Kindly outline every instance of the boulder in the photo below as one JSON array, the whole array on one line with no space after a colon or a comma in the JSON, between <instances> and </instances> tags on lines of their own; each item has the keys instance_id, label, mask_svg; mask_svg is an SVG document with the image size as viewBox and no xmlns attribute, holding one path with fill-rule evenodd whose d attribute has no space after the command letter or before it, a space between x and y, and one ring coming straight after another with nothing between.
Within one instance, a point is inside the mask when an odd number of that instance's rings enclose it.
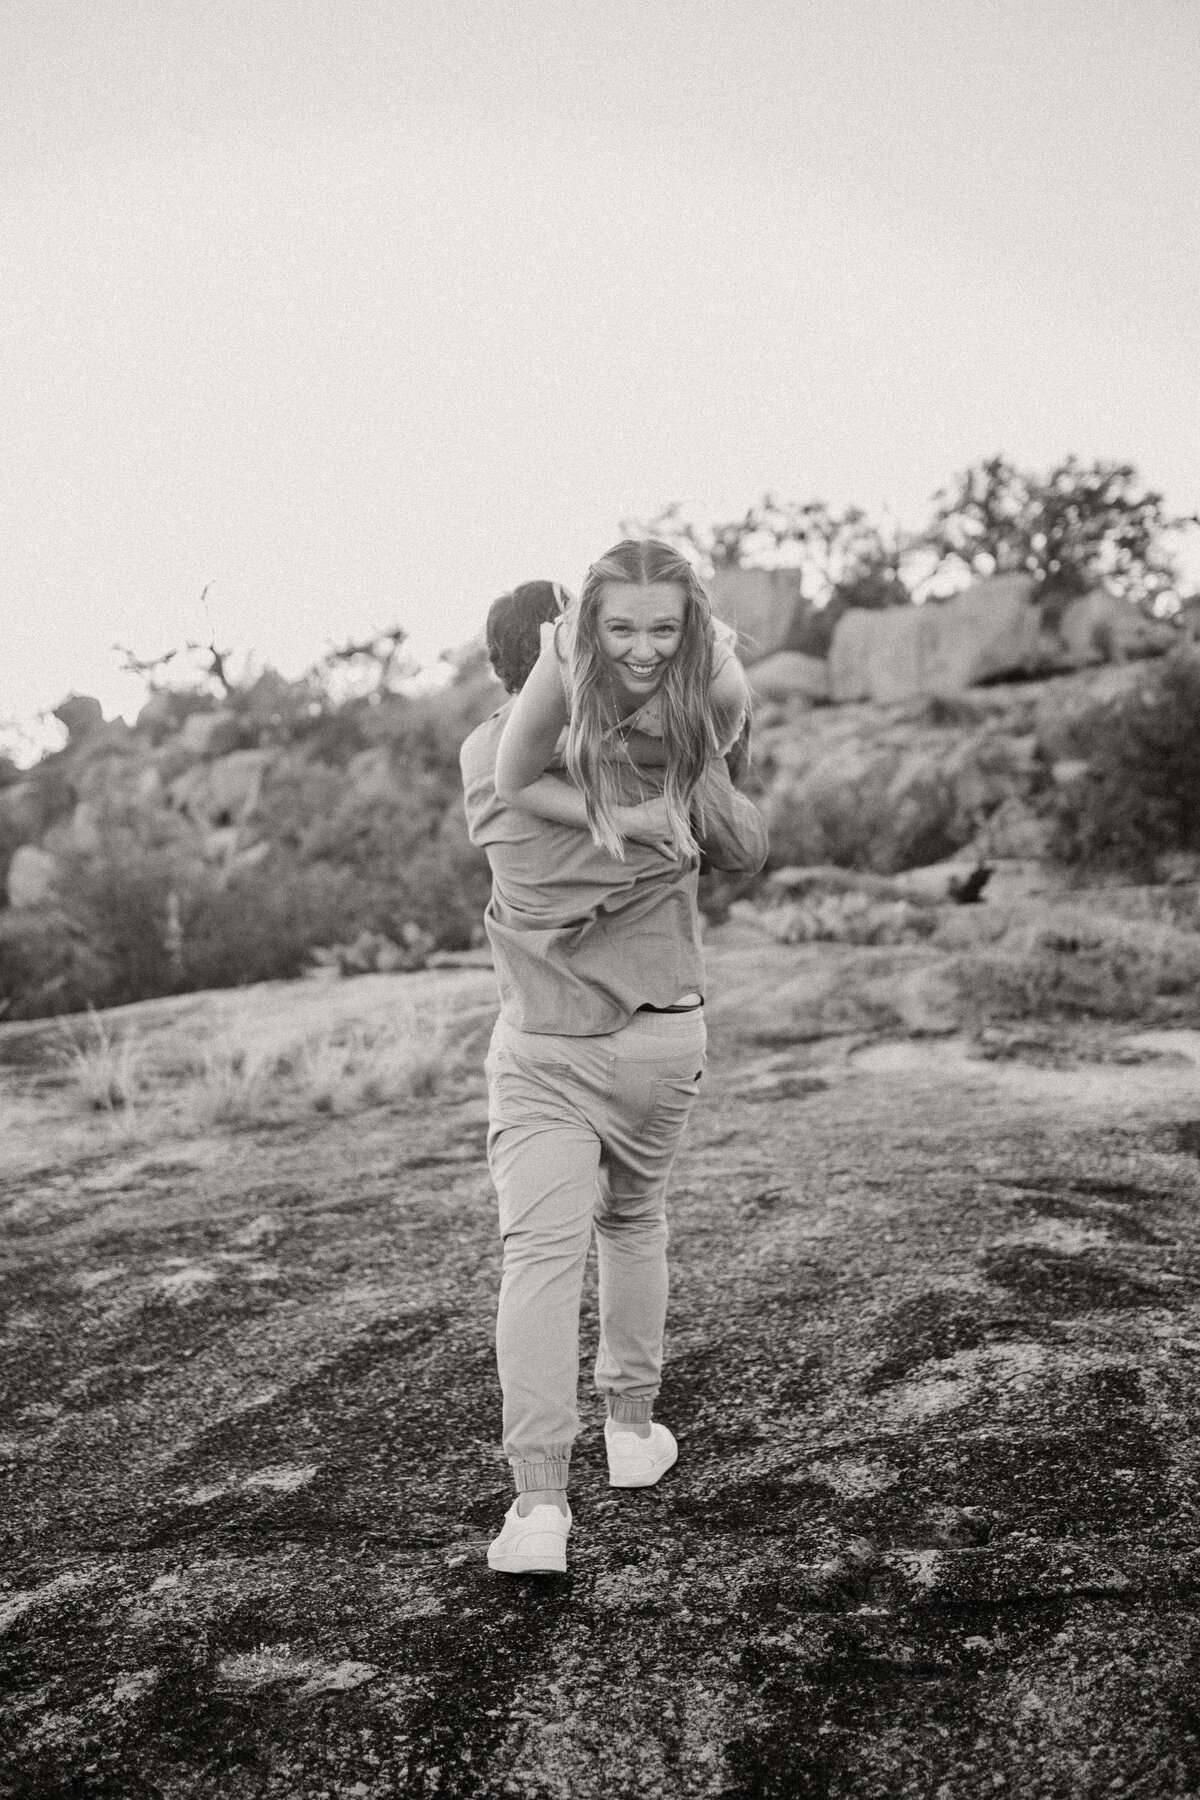
<instances>
[{"instance_id":1,"label":"boulder","mask_svg":"<svg viewBox=\"0 0 1200 1800\"><path fill-rule=\"evenodd\" d=\"M188 749L178 737L166 740L154 753L155 766L162 784L169 788L186 771L194 767L199 760L195 752Z\"/></svg>"},{"instance_id":2,"label":"boulder","mask_svg":"<svg viewBox=\"0 0 1200 1800\"><path fill-rule=\"evenodd\" d=\"M726 565L719 566L709 584L714 613L738 632L740 658L748 667L786 646L806 614L807 605L802 592L802 573L795 569L768 570Z\"/></svg>"},{"instance_id":3,"label":"boulder","mask_svg":"<svg viewBox=\"0 0 1200 1800\"><path fill-rule=\"evenodd\" d=\"M208 830L218 830L243 823L257 803L269 757L266 751L245 749L212 762L198 764L172 782L169 790L173 805L197 825Z\"/></svg>"},{"instance_id":4,"label":"boulder","mask_svg":"<svg viewBox=\"0 0 1200 1800\"><path fill-rule=\"evenodd\" d=\"M205 861L218 865L227 866L232 863L237 851L239 838L239 830L236 823L213 828L204 834L201 847L201 853Z\"/></svg>"},{"instance_id":5,"label":"boulder","mask_svg":"<svg viewBox=\"0 0 1200 1800\"><path fill-rule=\"evenodd\" d=\"M980 834L980 846L989 858L995 857L1010 862L1035 863L1047 855L1051 828L1050 820L1043 816L1020 794L1011 794L989 817Z\"/></svg>"},{"instance_id":6,"label":"boulder","mask_svg":"<svg viewBox=\"0 0 1200 1800\"><path fill-rule=\"evenodd\" d=\"M838 702L869 700L882 704L905 700L928 691L923 680L924 640L928 634L927 608L898 607L879 610L849 608L838 621L833 634L828 661L829 697Z\"/></svg>"},{"instance_id":7,"label":"boulder","mask_svg":"<svg viewBox=\"0 0 1200 1800\"><path fill-rule=\"evenodd\" d=\"M835 626L829 657L830 696L836 701L870 700L881 705L924 696L954 694L976 684L1009 675L1030 675L1053 659L1037 606L1032 604L1033 579L1024 575L1003 575L977 583L951 600L877 610L849 608Z\"/></svg>"},{"instance_id":8,"label":"boulder","mask_svg":"<svg viewBox=\"0 0 1200 1800\"><path fill-rule=\"evenodd\" d=\"M9 905L15 908L44 906L53 898L59 870L57 859L47 851L32 845L22 845L15 851L9 864L6 887Z\"/></svg>"},{"instance_id":9,"label":"boulder","mask_svg":"<svg viewBox=\"0 0 1200 1800\"><path fill-rule=\"evenodd\" d=\"M113 727L106 724L102 734L91 740L71 765L70 774L75 793L81 799L92 799L101 802L132 792L144 763L127 753L129 749L138 747L135 739L128 745L118 743L115 751L109 737Z\"/></svg>"},{"instance_id":10,"label":"boulder","mask_svg":"<svg viewBox=\"0 0 1200 1800\"><path fill-rule=\"evenodd\" d=\"M166 689L153 690L139 712L135 724L136 731L156 745L166 738L174 735L179 725L179 696Z\"/></svg>"},{"instance_id":11,"label":"boulder","mask_svg":"<svg viewBox=\"0 0 1200 1800\"><path fill-rule=\"evenodd\" d=\"M836 703L862 702L870 698L870 658L871 624L870 615L862 608L850 608L839 619L834 631L827 661L828 696Z\"/></svg>"},{"instance_id":12,"label":"boulder","mask_svg":"<svg viewBox=\"0 0 1200 1800\"><path fill-rule=\"evenodd\" d=\"M1063 613L1057 629L1065 663L1073 669L1095 664L1124 662L1130 659L1165 653L1178 641L1178 629L1167 622L1150 617L1135 605L1101 590L1094 590L1070 602Z\"/></svg>"},{"instance_id":13,"label":"boulder","mask_svg":"<svg viewBox=\"0 0 1200 1800\"><path fill-rule=\"evenodd\" d=\"M1009 573L978 582L947 601L926 606L930 623L921 693L956 693L973 685L1007 676L1031 675L1049 662L1040 611L1033 603L1034 581L1028 574Z\"/></svg>"},{"instance_id":14,"label":"boulder","mask_svg":"<svg viewBox=\"0 0 1200 1800\"><path fill-rule=\"evenodd\" d=\"M75 853L85 855L96 855L102 847L102 809L95 801L81 800L76 806L70 818L53 827L47 837L46 848L59 853Z\"/></svg>"},{"instance_id":15,"label":"boulder","mask_svg":"<svg viewBox=\"0 0 1200 1800\"><path fill-rule=\"evenodd\" d=\"M1098 589L1071 601L1052 629L1034 599L1034 578L1013 572L980 581L947 601L875 611L850 608L835 626L829 657L830 698L842 702L868 699L882 705L924 696L955 694L981 683L1164 653L1178 640L1178 628L1150 617L1135 606Z\"/></svg>"},{"instance_id":16,"label":"boulder","mask_svg":"<svg viewBox=\"0 0 1200 1800\"><path fill-rule=\"evenodd\" d=\"M69 739L72 745L96 734L105 724L102 706L99 700L90 696L70 696L54 709L54 715L67 729Z\"/></svg>"},{"instance_id":17,"label":"boulder","mask_svg":"<svg viewBox=\"0 0 1200 1800\"><path fill-rule=\"evenodd\" d=\"M824 660L787 650L780 650L754 664L750 680L753 691L762 700L783 701L797 696L816 701L828 698L829 690L828 668Z\"/></svg>"},{"instance_id":18,"label":"boulder","mask_svg":"<svg viewBox=\"0 0 1200 1800\"><path fill-rule=\"evenodd\" d=\"M184 748L198 756L212 759L224 757L237 749L241 735L240 722L235 714L224 709L213 712L199 712L191 714L186 720L179 735L179 740Z\"/></svg>"},{"instance_id":19,"label":"boulder","mask_svg":"<svg viewBox=\"0 0 1200 1800\"><path fill-rule=\"evenodd\" d=\"M14 837L29 839L40 835L53 813L47 804L47 796L41 784L31 780L21 780L0 792L0 824Z\"/></svg>"}]
</instances>

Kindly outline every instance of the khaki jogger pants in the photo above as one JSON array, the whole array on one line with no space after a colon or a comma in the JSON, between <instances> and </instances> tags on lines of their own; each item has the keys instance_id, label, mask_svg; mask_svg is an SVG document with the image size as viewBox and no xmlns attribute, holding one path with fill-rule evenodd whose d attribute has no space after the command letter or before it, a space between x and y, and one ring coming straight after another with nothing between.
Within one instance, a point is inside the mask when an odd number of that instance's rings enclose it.
<instances>
[{"instance_id":1,"label":"khaki jogger pants","mask_svg":"<svg viewBox=\"0 0 1200 1800\"><path fill-rule=\"evenodd\" d=\"M668 1287L666 1185L705 1062L706 1030L702 1008L684 1013L637 1013L621 1031L593 1038L526 1033L499 1019L486 1062L489 1088L488 1162L497 1191L504 1255L497 1325L497 1358L503 1397L504 1445L518 1492L566 1487L571 1447L578 1430L579 1317L583 1274L593 1228L598 1250L600 1335L594 1378L614 1418L629 1421L648 1420L659 1388Z\"/></svg>"}]
</instances>

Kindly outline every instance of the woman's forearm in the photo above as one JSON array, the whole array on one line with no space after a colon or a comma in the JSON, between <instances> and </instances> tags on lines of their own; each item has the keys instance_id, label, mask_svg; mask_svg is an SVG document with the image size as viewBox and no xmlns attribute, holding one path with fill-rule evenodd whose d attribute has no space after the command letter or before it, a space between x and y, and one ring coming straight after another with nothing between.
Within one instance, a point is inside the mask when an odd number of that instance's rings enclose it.
<instances>
[{"instance_id":1,"label":"woman's forearm","mask_svg":"<svg viewBox=\"0 0 1200 1800\"><path fill-rule=\"evenodd\" d=\"M555 652L544 652L512 706L497 749L495 780L497 794L503 801L533 810L524 799L529 787L541 778L553 759L561 731L568 721L565 696Z\"/></svg>"},{"instance_id":2,"label":"woman's forearm","mask_svg":"<svg viewBox=\"0 0 1200 1800\"><path fill-rule=\"evenodd\" d=\"M588 830L589 823L584 798L580 790L564 778L555 775L543 774L520 789L513 804L521 809L549 822Z\"/></svg>"}]
</instances>

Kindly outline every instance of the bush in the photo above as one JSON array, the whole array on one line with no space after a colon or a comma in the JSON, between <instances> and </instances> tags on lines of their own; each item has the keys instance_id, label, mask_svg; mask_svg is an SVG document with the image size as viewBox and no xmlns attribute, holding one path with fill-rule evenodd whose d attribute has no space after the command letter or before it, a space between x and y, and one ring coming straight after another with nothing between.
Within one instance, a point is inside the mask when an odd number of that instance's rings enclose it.
<instances>
[{"instance_id":1,"label":"bush","mask_svg":"<svg viewBox=\"0 0 1200 1800\"><path fill-rule=\"evenodd\" d=\"M304 972L313 946L339 940L358 915L360 894L352 871L321 864L303 868L280 862L241 873L224 886L214 882L199 886L181 900L179 922L179 968L174 987L190 990L247 985L268 980L295 978Z\"/></svg>"},{"instance_id":2,"label":"bush","mask_svg":"<svg viewBox=\"0 0 1200 1800\"><path fill-rule=\"evenodd\" d=\"M883 900L856 891L814 894L766 906L749 905L747 910L735 911L735 916L748 917L780 943L831 942L877 946L928 940L938 924L937 911L930 906L917 906L905 899Z\"/></svg>"},{"instance_id":3,"label":"bush","mask_svg":"<svg viewBox=\"0 0 1200 1800\"><path fill-rule=\"evenodd\" d=\"M1077 907L1061 907L1033 921L1015 922L988 950L963 958L958 968L965 1000L980 1019L1020 1019L1081 1016L1127 1020L1190 1016L1196 1009L1195 993L1200 985L1200 936L1167 925L1128 921Z\"/></svg>"},{"instance_id":4,"label":"bush","mask_svg":"<svg viewBox=\"0 0 1200 1800\"><path fill-rule=\"evenodd\" d=\"M1173 853L1200 853L1200 657L1184 651L1168 657L1138 690L1090 713L1075 728L1076 741L1089 766L1086 775L1070 783L1056 799L1050 851L1064 863L1087 872L1118 872L1142 878L1153 877L1159 857Z\"/></svg>"},{"instance_id":5,"label":"bush","mask_svg":"<svg viewBox=\"0 0 1200 1800\"><path fill-rule=\"evenodd\" d=\"M830 787L770 809L771 868L827 864L886 875L942 861L971 841L976 824L963 814L953 782L933 770L926 779L910 783L898 799L891 790L891 767L882 761L871 777L858 783Z\"/></svg>"},{"instance_id":6,"label":"bush","mask_svg":"<svg viewBox=\"0 0 1200 1800\"><path fill-rule=\"evenodd\" d=\"M90 943L78 927L62 911L0 910L0 1018L27 1019L82 1010L95 996L104 994L112 979L112 970L97 947Z\"/></svg>"},{"instance_id":7,"label":"bush","mask_svg":"<svg viewBox=\"0 0 1200 1800\"><path fill-rule=\"evenodd\" d=\"M170 904L174 871L170 858L148 852L140 858L123 856L115 848L106 855L71 859L69 879L63 883L64 909L78 932L100 959L107 976L102 986L89 990L86 1001L98 1007L124 1004L175 990L180 984L169 932Z\"/></svg>"}]
</instances>

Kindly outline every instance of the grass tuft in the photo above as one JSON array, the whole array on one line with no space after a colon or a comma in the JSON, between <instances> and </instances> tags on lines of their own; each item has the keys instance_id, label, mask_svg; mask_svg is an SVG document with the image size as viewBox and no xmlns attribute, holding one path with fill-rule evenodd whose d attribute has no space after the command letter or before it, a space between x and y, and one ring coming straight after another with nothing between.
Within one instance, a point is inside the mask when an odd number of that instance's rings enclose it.
<instances>
[{"instance_id":1,"label":"grass tuft","mask_svg":"<svg viewBox=\"0 0 1200 1800\"><path fill-rule=\"evenodd\" d=\"M340 1115L437 1095L462 1065L462 1052L444 1016L412 1013L374 1035L359 1026L350 1033L332 1032L305 1043L296 1062L306 1103L319 1112Z\"/></svg>"},{"instance_id":2,"label":"grass tuft","mask_svg":"<svg viewBox=\"0 0 1200 1800\"><path fill-rule=\"evenodd\" d=\"M75 1080L81 1095L91 1110L112 1114L132 1107L141 1083L142 1045L132 1033L120 1039L111 1035L104 1022L89 1008L87 1032L82 1042L64 1029L65 1043L56 1050L56 1058Z\"/></svg>"},{"instance_id":3,"label":"grass tuft","mask_svg":"<svg viewBox=\"0 0 1200 1800\"><path fill-rule=\"evenodd\" d=\"M198 1124L206 1125L250 1123L262 1117L266 1101L268 1084L278 1061L277 1056L265 1046L232 1040L205 1052L189 1097Z\"/></svg>"}]
</instances>

